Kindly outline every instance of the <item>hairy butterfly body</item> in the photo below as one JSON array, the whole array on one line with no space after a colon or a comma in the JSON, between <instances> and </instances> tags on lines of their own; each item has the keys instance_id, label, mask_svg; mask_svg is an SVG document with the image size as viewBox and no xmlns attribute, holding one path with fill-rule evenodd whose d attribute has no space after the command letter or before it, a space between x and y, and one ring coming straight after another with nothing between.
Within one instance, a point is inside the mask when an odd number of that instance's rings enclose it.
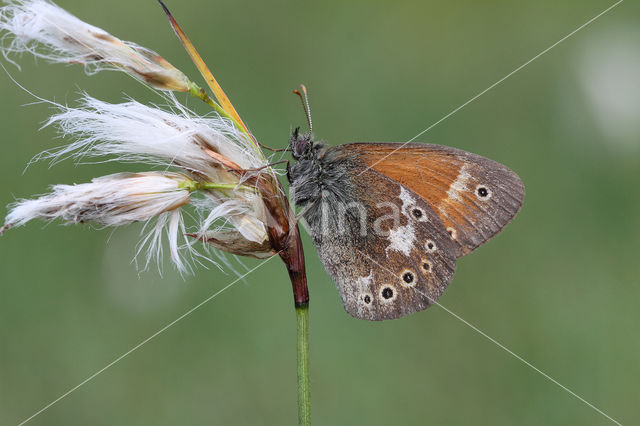
<instances>
[{"instance_id":1,"label":"hairy butterfly body","mask_svg":"<svg viewBox=\"0 0 640 426\"><path fill-rule=\"evenodd\" d=\"M382 320L398 318L426 308L437 301L453 277L457 258L472 251L498 233L516 215L524 200L524 186L516 174L501 164L474 154L448 147L428 144L356 143L327 148L324 144L314 141L310 133L302 135L296 129L290 141L290 147L295 161L288 171L294 202L301 208L324 266L337 285L346 311L354 317L370 320Z\"/></svg>"}]
</instances>

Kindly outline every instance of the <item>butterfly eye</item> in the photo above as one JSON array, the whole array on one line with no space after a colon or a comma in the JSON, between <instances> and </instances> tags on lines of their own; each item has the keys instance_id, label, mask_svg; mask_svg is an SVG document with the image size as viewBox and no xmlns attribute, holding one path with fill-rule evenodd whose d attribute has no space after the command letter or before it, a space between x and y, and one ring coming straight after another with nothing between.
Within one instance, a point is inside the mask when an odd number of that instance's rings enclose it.
<instances>
[{"instance_id":1,"label":"butterfly eye","mask_svg":"<svg viewBox=\"0 0 640 426\"><path fill-rule=\"evenodd\" d=\"M426 244L425 242L425 247L427 251L427 252L432 253L436 251L437 249L437 247L434 241L430 240L427 240Z\"/></svg>"},{"instance_id":2,"label":"butterfly eye","mask_svg":"<svg viewBox=\"0 0 640 426\"><path fill-rule=\"evenodd\" d=\"M485 186L483 185L479 185L476 189L476 194L479 199L483 200L487 200L491 198L492 194L490 190Z\"/></svg>"},{"instance_id":3,"label":"butterfly eye","mask_svg":"<svg viewBox=\"0 0 640 426\"><path fill-rule=\"evenodd\" d=\"M389 286L386 286L381 289L380 294L385 301L390 301L394 299L395 297L395 292L393 288Z\"/></svg>"},{"instance_id":4,"label":"butterfly eye","mask_svg":"<svg viewBox=\"0 0 640 426\"><path fill-rule=\"evenodd\" d=\"M300 134L299 129L300 128L296 128L292 134L289 142L289 146L292 152L294 159L298 159L306 154L310 149L313 145L312 137L310 133L306 134Z\"/></svg>"}]
</instances>

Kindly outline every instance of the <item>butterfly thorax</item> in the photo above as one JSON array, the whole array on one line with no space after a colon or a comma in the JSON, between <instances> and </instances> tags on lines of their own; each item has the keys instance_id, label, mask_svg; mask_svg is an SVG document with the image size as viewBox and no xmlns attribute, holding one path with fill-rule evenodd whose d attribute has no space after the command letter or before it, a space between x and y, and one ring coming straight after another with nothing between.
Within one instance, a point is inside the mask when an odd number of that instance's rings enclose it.
<instances>
[{"instance_id":1,"label":"butterfly thorax","mask_svg":"<svg viewBox=\"0 0 640 426\"><path fill-rule=\"evenodd\" d=\"M288 171L288 178L291 184L291 198L297 206L304 209L304 216L308 224L313 228L319 227L324 208L324 214L332 214L325 209L333 210L343 206L353 199L353 192L348 174L351 169L352 158L342 156L334 149L328 149L324 142L315 141L310 133L300 134L297 129L293 132L290 142L290 146L294 160ZM316 237L320 237L322 233L316 232Z\"/></svg>"}]
</instances>

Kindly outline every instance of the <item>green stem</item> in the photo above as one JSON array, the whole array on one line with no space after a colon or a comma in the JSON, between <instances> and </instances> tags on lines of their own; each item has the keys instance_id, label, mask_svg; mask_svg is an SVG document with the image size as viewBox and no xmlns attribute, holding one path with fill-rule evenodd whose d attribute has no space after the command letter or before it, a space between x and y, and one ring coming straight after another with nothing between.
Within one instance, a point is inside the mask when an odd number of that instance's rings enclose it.
<instances>
[{"instance_id":1,"label":"green stem","mask_svg":"<svg viewBox=\"0 0 640 426\"><path fill-rule=\"evenodd\" d=\"M239 185L234 183L230 184L221 184L206 182L200 182L189 180L180 183L179 187L187 189L191 192L205 190L217 190L221 191L230 190L238 190L242 189L251 191L255 189L247 186Z\"/></svg>"},{"instance_id":2,"label":"green stem","mask_svg":"<svg viewBox=\"0 0 640 426\"><path fill-rule=\"evenodd\" d=\"M311 426L311 420L310 386L309 367L309 309L308 304L295 307L297 320L297 370L298 412L299 426Z\"/></svg>"},{"instance_id":3,"label":"green stem","mask_svg":"<svg viewBox=\"0 0 640 426\"><path fill-rule=\"evenodd\" d=\"M203 89L195 83L189 80L189 92L192 96L201 100L206 103L217 111L221 115L225 117L230 118L224 110L219 104L209 97L205 90Z\"/></svg>"},{"instance_id":4,"label":"green stem","mask_svg":"<svg viewBox=\"0 0 640 426\"><path fill-rule=\"evenodd\" d=\"M224 190L241 189L239 188L246 189L252 189L245 186L234 184L219 184L204 182L198 184L197 187L198 190Z\"/></svg>"}]
</instances>

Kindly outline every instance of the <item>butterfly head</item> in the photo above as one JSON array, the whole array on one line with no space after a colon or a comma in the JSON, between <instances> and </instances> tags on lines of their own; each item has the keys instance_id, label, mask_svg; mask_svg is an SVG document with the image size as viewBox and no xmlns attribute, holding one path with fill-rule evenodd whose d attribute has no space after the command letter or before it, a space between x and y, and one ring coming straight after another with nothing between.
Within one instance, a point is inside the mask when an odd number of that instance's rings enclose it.
<instances>
[{"instance_id":1,"label":"butterfly head","mask_svg":"<svg viewBox=\"0 0 640 426\"><path fill-rule=\"evenodd\" d=\"M300 133L300 129L298 126L292 133L289 143L289 147L291 151L292 155L295 160L299 160L303 158L308 157L314 150L314 144L313 136L311 132L305 133Z\"/></svg>"}]
</instances>

